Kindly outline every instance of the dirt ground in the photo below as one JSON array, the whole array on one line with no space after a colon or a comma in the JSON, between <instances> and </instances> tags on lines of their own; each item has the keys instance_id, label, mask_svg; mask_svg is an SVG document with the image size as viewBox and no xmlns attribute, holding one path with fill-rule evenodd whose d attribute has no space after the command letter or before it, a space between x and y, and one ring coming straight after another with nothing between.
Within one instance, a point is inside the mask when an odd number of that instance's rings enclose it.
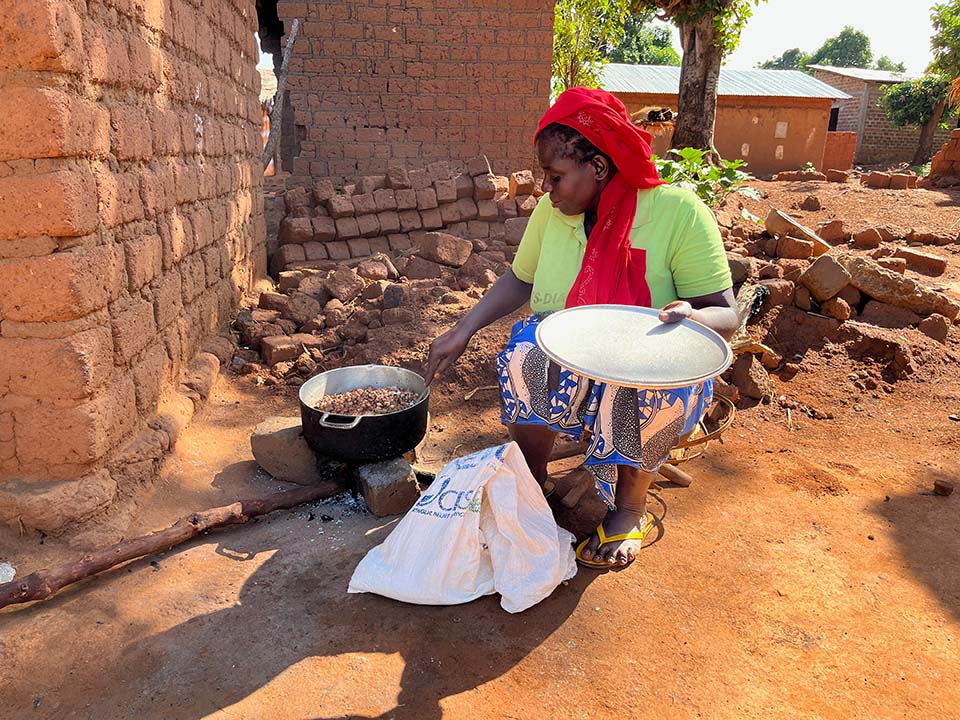
<instances>
[{"instance_id":1,"label":"dirt ground","mask_svg":"<svg viewBox=\"0 0 960 720\"><path fill-rule=\"evenodd\" d=\"M834 414L832 420L815 420L795 409L790 420L780 403L744 405L723 442L684 466L696 479L690 488L664 487L650 505L663 523L633 567L603 575L584 569L543 603L517 616L501 611L496 597L448 608L410 606L374 596L345 594L351 572L365 552L385 538L397 519L376 520L348 496L272 515L253 524L210 534L165 555L138 561L62 592L51 601L0 612L0 718L405 718L682 718L956 718L960 712L960 492L946 498L931 493L935 478L960 481L960 423L948 418L960 412L960 344L936 345L914 330L905 330L921 361L916 374L893 384L892 392L858 390L848 376L869 367L822 342L799 354L802 371L791 380L774 377L778 396ZM248 447L251 428L268 415L297 413L294 388L259 388L247 378L224 375L165 465L162 479L140 505L129 535L164 527L184 513L283 487L257 469ZM504 440L494 391L474 389L495 383L491 358L508 330L507 320L483 332L453 374L434 389L431 430L421 456L428 466ZM960 193L872 191L816 185L824 210L798 214L808 226L841 212L855 226L875 223L958 231ZM0 556L24 573L75 556L61 541L0 533ZM429 338L407 335L369 344L349 361L378 358L415 365ZM603 515L601 503L590 495L557 519L581 536ZM759 214L771 201L786 209L811 191L799 184L757 183L770 197L750 207ZM960 298L958 245L927 249L951 257L946 275L923 280ZM449 304L424 311L417 333L434 333L464 310Z\"/></svg>"}]
</instances>

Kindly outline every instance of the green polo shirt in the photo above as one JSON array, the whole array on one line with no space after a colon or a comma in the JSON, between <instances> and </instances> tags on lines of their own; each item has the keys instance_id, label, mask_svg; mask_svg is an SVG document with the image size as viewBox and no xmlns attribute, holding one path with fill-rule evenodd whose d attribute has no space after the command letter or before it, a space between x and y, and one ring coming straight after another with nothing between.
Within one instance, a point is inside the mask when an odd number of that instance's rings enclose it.
<instances>
[{"instance_id":1,"label":"green polo shirt","mask_svg":"<svg viewBox=\"0 0 960 720\"><path fill-rule=\"evenodd\" d=\"M638 191L637 208L630 236L632 248L646 250L646 281L651 292L652 306L658 308L678 299L693 298L723 291L732 286L732 280L717 223L711 211L692 191L666 184ZM566 216L552 206L548 194L543 196L531 216L513 262L513 272L520 280L533 285L530 306L535 313L562 309L580 269L586 245L583 215Z\"/></svg>"}]
</instances>

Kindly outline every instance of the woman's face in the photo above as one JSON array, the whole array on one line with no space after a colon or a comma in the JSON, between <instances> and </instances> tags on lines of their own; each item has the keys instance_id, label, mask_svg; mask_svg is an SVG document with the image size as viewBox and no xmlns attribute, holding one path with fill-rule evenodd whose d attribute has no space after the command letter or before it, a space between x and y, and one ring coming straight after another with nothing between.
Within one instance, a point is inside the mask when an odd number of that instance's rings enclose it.
<instances>
[{"instance_id":1,"label":"woman's face","mask_svg":"<svg viewBox=\"0 0 960 720\"><path fill-rule=\"evenodd\" d=\"M549 193L552 205L565 215L573 216L598 208L600 194L606 183L609 168L605 159L599 156L587 162L580 162L577 158L561 156L561 142L549 140L537 143L536 147L538 160L544 172L542 187L544 193Z\"/></svg>"}]
</instances>

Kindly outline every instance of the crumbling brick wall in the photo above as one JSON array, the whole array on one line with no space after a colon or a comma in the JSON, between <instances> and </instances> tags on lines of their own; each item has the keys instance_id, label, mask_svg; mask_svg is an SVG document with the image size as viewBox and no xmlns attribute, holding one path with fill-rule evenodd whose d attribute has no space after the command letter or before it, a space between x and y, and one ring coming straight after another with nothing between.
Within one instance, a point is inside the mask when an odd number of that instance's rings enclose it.
<instances>
[{"instance_id":1,"label":"crumbling brick wall","mask_svg":"<svg viewBox=\"0 0 960 720\"><path fill-rule=\"evenodd\" d=\"M79 0L3 1L0 11L0 227L0 521L16 521L50 530L97 512L135 481L149 477L173 438L156 419L156 410L206 337L224 328L242 292L265 268L261 183L259 77L254 68L256 16L253 0L105 0L96 3Z\"/></svg>"},{"instance_id":2,"label":"crumbling brick wall","mask_svg":"<svg viewBox=\"0 0 960 720\"><path fill-rule=\"evenodd\" d=\"M960 129L954 129L951 133L949 139L937 152L932 159L930 172L921 185L925 187L955 187L960 185Z\"/></svg>"},{"instance_id":3,"label":"crumbling brick wall","mask_svg":"<svg viewBox=\"0 0 960 720\"><path fill-rule=\"evenodd\" d=\"M284 152L294 154L285 165L292 173L287 186L310 186L310 178L328 177L342 180L359 175L383 174L391 166L418 168L432 161L466 158L485 152L497 172L532 159L531 137L537 121L548 105L552 47L553 3L549 0L518 0L494 3L477 0L413 0L403 3L362 0L351 2L281 0L277 9L288 30L293 18L304 20L300 37L295 41L287 82L293 117Z\"/></svg>"}]
</instances>

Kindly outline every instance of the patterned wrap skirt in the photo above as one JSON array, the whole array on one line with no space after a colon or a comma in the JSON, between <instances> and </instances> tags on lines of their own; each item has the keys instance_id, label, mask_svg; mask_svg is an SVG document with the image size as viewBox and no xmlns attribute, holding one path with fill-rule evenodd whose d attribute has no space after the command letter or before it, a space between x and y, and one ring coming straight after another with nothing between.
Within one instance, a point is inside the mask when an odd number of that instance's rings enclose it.
<instances>
[{"instance_id":1,"label":"patterned wrap skirt","mask_svg":"<svg viewBox=\"0 0 960 720\"><path fill-rule=\"evenodd\" d=\"M536 424L579 439L585 429L590 431L590 442L584 463L594 477L598 494L611 509L615 508L617 465L627 465L651 473L656 472L682 436L692 431L712 402L713 380L687 387L663 390L638 390L587 379L552 362L536 344L536 326L547 314L538 314L520 321L513 326L509 341L496 359L501 398L501 417L504 424Z\"/></svg>"}]
</instances>

